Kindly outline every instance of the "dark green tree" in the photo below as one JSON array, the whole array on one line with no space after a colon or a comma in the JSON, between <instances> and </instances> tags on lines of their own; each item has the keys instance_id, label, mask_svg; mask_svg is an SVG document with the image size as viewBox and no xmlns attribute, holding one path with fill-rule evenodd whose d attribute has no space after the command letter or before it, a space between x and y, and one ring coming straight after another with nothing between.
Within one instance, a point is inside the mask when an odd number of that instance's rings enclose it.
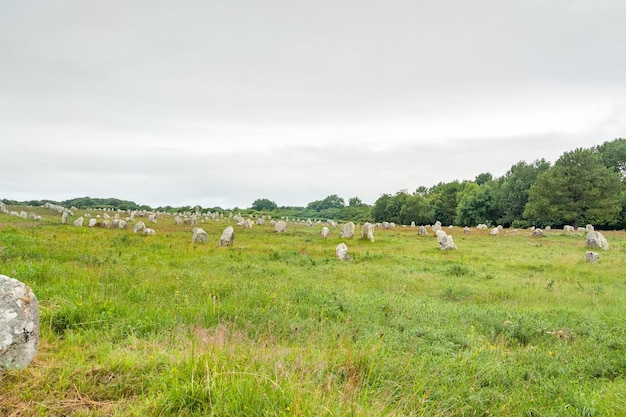
<instances>
[{"instance_id":1,"label":"dark green tree","mask_svg":"<svg viewBox=\"0 0 626 417\"><path fill-rule=\"evenodd\" d=\"M435 220L439 220L445 225L458 224L455 222L459 193L464 189L465 184L455 180L455 181L448 183L441 182L430 189L426 197L431 204L435 212Z\"/></svg>"},{"instance_id":2,"label":"dark green tree","mask_svg":"<svg viewBox=\"0 0 626 417\"><path fill-rule=\"evenodd\" d=\"M475 183L469 183L460 194L459 201L457 208L457 214L456 221L458 225L467 226L475 226L481 223L492 224L497 220L498 212L493 185L487 183L479 186Z\"/></svg>"},{"instance_id":3,"label":"dark green tree","mask_svg":"<svg viewBox=\"0 0 626 417\"><path fill-rule=\"evenodd\" d=\"M351 207L360 207L365 206L365 205L359 197L353 197L349 199L348 205Z\"/></svg>"},{"instance_id":4,"label":"dark green tree","mask_svg":"<svg viewBox=\"0 0 626 417\"><path fill-rule=\"evenodd\" d=\"M621 183L619 174L612 168L606 167L602 162L598 153L590 149L577 148L573 151L564 153L555 163L553 167L539 175L534 185L530 188L529 199L524 212L524 216L538 225L548 224L559 225L570 223L575 227L584 222L596 224L600 223L609 225L616 222L621 211L620 198Z\"/></svg>"},{"instance_id":5,"label":"dark green tree","mask_svg":"<svg viewBox=\"0 0 626 417\"><path fill-rule=\"evenodd\" d=\"M387 208L391 201L393 197L389 194L382 194L375 202L372 208L372 214L374 221L379 222L386 221Z\"/></svg>"},{"instance_id":6,"label":"dark green tree","mask_svg":"<svg viewBox=\"0 0 626 417\"><path fill-rule=\"evenodd\" d=\"M265 198L261 199L258 199L253 202L251 208L257 211L261 211L265 210L270 211L276 210L278 206L275 202Z\"/></svg>"},{"instance_id":7,"label":"dark green tree","mask_svg":"<svg viewBox=\"0 0 626 417\"><path fill-rule=\"evenodd\" d=\"M492 174L487 172L488 173L482 173L477 176L474 182L479 186L493 181L493 178Z\"/></svg>"},{"instance_id":8,"label":"dark green tree","mask_svg":"<svg viewBox=\"0 0 626 417\"><path fill-rule=\"evenodd\" d=\"M619 138L612 141L604 143L596 148L597 151L601 159L605 166L613 168L622 175L622 178L626 177L626 139Z\"/></svg>"},{"instance_id":9,"label":"dark green tree","mask_svg":"<svg viewBox=\"0 0 626 417\"><path fill-rule=\"evenodd\" d=\"M433 208L426 198L419 194L412 194L414 195L407 196L400 211L400 216L401 224L408 225L414 222L419 225L431 224L435 222L435 213Z\"/></svg>"},{"instance_id":10,"label":"dark green tree","mask_svg":"<svg viewBox=\"0 0 626 417\"><path fill-rule=\"evenodd\" d=\"M511 167L507 173L501 178L497 195L497 203L502 213L498 223L509 226L514 222L519 221L523 218L524 209L528 201L528 194L531 187L536 181L538 175L547 170L551 165L543 159L539 159L530 164L521 161Z\"/></svg>"}]
</instances>

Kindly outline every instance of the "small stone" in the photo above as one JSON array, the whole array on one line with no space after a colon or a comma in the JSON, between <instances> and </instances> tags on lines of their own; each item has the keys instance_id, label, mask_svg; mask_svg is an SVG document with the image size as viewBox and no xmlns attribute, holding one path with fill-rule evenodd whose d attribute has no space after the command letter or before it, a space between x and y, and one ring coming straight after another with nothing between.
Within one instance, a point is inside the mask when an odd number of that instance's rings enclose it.
<instances>
[{"instance_id":1,"label":"small stone","mask_svg":"<svg viewBox=\"0 0 626 417\"><path fill-rule=\"evenodd\" d=\"M350 258L348 254L348 249L345 243L341 243L337 245L336 250L336 254L339 260L349 260Z\"/></svg>"},{"instance_id":2,"label":"small stone","mask_svg":"<svg viewBox=\"0 0 626 417\"><path fill-rule=\"evenodd\" d=\"M598 261L600 258L599 254L595 252L589 251L588 250L585 254L585 260L588 262L592 263Z\"/></svg>"}]
</instances>

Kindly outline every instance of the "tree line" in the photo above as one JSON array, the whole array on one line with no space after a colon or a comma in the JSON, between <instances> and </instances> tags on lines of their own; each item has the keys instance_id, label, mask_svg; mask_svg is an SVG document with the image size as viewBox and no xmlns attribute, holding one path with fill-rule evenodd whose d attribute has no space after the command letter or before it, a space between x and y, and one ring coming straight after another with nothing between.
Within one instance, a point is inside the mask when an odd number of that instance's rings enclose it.
<instances>
[{"instance_id":1,"label":"tree line","mask_svg":"<svg viewBox=\"0 0 626 417\"><path fill-rule=\"evenodd\" d=\"M295 216L378 222L387 221L405 225L412 224L431 224L438 220L444 224L463 226L475 226L480 223L510 227L548 226L561 227L567 224L576 227L590 223L600 228L626 228L626 139L619 138L591 148L579 148L564 153L553 165L543 159L538 159L530 163L523 161L516 163L501 177L495 178L489 173L483 173L470 181L441 182L431 187L420 186L415 191L401 190L393 194L382 194L372 206L364 204L355 196L347 203L335 194L308 204L306 208L292 209L291 214ZM252 209L259 211L290 211L264 199L253 202Z\"/></svg>"},{"instance_id":2,"label":"tree line","mask_svg":"<svg viewBox=\"0 0 626 417\"><path fill-rule=\"evenodd\" d=\"M256 199L248 209L234 208L230 210L245 213L267 213L273 216L378 222L387 221L399 224L431 224L438 220L447 225L474 226L481 223L509 227L547 226L558 227L568 224L575 227L589 223L601 228L626 229L626 139L620 138L590 148L579 148L564 153L553 165L541 158L531 162L520 161L512 166L503 176L494 178L491 173L482 173L473 180L442 182L430 187L420 186L412 192L401 190L393 194L382 194L373 205L364 204L359 197L350 197L347 202L336 194L311 202L305 207L280 206L266 198ZM151 207L113 198L102 199L84 197L58 202L47 200L31 200L20 204L39 206L49 202L69 207L88 208L108 208L130 210L153 210ZM177 207L167 206L153 209L175 213L193 210L191 206ZM4 199L4 204L17 205L21 203ZM208 210L223 212L229 211L217 207Z\"/></svg>"}]
</instances>

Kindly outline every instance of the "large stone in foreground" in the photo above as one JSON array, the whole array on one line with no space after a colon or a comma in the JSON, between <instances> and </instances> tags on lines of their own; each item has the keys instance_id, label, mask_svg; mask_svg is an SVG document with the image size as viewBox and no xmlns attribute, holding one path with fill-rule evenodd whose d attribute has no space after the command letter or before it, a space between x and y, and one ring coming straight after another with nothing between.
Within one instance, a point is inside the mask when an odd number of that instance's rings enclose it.
<instances>
[{"instance_id":1,"label":"large stone in foreground","mask_svg":"<svg viewBox=\"0 0 626 417\"><path fill-rule=\"evenodd\" d=\"M19 369L26 367L32 360L37 352L39 337L39 310L37 300L32 290L22 282L4 275L0 275L0 368Z\"/></svg>"}]
</instances>

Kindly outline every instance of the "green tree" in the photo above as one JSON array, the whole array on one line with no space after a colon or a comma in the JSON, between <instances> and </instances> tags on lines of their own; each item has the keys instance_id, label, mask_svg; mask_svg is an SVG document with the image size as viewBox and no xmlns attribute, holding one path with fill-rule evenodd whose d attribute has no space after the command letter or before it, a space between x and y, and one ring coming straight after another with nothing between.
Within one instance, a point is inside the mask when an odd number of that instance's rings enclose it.
<instances>
[{"instance_id":1,"label":"green tree","mask_svg":"<svg viewBox=\"0 0 626 417\"><path fill-rule=\"evenodd\" d=\"M534 185L530 188L529 199L524 212L524 216L537 224L554 224L558 225L569 223L576 227L584 222L610 224L616 222L621 211L620 198L620 175L612 168L605 167L596 151L588 149L578 148L573 151L564 153L551 168L539 175Z\"/></svg>"},{"instance_id":2,"label":"green tree","mask_svg":"<svg viewBox=\"0 0 626 417\"><path fill-rule=\"evenodd\" d=\"M365 205L359 197L353 197L349 199L349 201L348 205L351 207L360 207L365 206Z\"/></svg>"},{"instance_id":3,"label":"green tree","mask_svg":"<svg viewBox=\"0 0 626 417\"><path fill-rule=\"evenodd\" d=\"M258 199L253 202L251 208L257 211L261 211L265 210L270 211L276 210L278 206L275 202L265 198L261 199Z\"/></svg>"},{"instance_id":4,"label":"green tree","mask_svg":"<svg viewBox=\"0 0 626 417\"><path fill-rule=\"evenodd\" d=\"M613 168L622 175L622 178L626 177L626 139L619 138L612 141L604 143L596 148L597 151L601 159L605 166Z\"/></svg>"},{"instance_id":5,"label":"green tree","mask_svg":"<svg viewBox=\"0 0 626 417\"><path fill-rule=\"evenodd\" d=\"M481 223L491 224L496 221L498 213L495 196L494 187L488 183L480 185L473 183L468 184L460 195L457 210L456 220L458 225L469 226L475 226Z\"/></svg>"},{"instance_id":6,"label":"green tree","mask_svg":"<svg viewBox=\"0 0 626 417\"><path fill-rule=\"evenodd\" d=\"M426 197L431 204L435 212L435 220L438 220L447 225L457 224L456 219L457 206L459 193L464 189L465 184L455 180L455 181L448 183L441 182L430 189Z\"/></svg>"},{"instance_id":7,"label":"green tree","mask_svg":"<svg viewBox=\"0 0 626 417\"><path fill-rule=\"evenodd\" d=\"M500 184L497 196L498 205L502 213L498 222L506 226L510 225L515 221L520 221L523 217L524 209L528 201L528 194L531 187L536 181L538 175L547 170L551 165L543 159L539 159L530 164L521 161L511 167L507 173L500 179Z\"/></svg>"},{"instance_id":8,"label":"green tree","mask_svg":"<svg viewBox=\"0 0 626 417\"><path fill-rule=\"evenodd\" d=\"M474 182L479 186L493 181L493 178L492 174L487 172L488 173L482 173L477 176Z\"/></svg>"},{"instance_id":9,"label":"green tree","mask_svg":"<svg viewBox=\"0 0 626 417\"><path fill-rule=\"evenodd\" d=\"M401 224L409 225L412 221L419 225L431 224L435 222L435 213L433 208L426 198L419 194L412 194L414 195L407 196L402 207L401 206L400 214Z\"/></svg>"},{"instance_id":10,"label":"green tree","mask_svg":"<svg viewBox=\"0 0 626 417\"><path fill-rule=\"evenodd\" d=\"M385 221L387 217L387 208L391 201L393 197L389 194L382 194L375 202L372 209L372 214L374 221L379 222Z\"/></svg>"}]
</instances>

